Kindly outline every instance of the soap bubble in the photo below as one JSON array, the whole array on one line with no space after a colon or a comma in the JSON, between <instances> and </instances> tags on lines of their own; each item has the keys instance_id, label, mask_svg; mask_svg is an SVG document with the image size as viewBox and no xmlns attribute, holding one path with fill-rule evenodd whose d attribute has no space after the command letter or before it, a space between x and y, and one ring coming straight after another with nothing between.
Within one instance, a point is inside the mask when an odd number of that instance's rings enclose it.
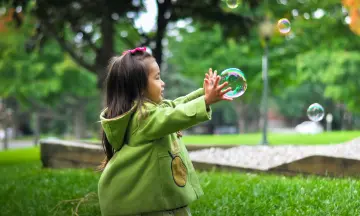
<instances>
[{"instance_id":1,"label":"soap bubble","mask_svg":"<svg viewBox=\"0 0 360 216\"><path fill-rule=\"evenodd\" d=\"M220 76L222 76L220 80L219 85L225 82L228 82L228 84L225 88L231 87L233 90L225 94L226 97L231 98L235 98L239 97L244 94L247 88L247 82L244 74L240 69L234 68L230 68L221 72Z\"/></svg>"},{"instance_id":2,"label":"soap bubble","mask_svg":"<svg viewBox=\"0 0 360 216\"><path fill-rule=\"evenodd\" d=\"M285 18L283 18L279 20L277 24L278 29L280 33L285 34L289 33L291 29L291 25L289 20Z\"/></svg>"},{"instance_id":3,"label":"soap bubble","mask_svg":"<svg viewBox=\"0 0 360 216\"><path fill-rule=\"evenodd\" d=\"M311 104L307 110L307 114L310 120L316 122L321 121L323 119L324 115L324 109L320 104L316 103L312 104Z\"/></svg>"},{"instance_id":4,"label":"soap bubble","mask_svg":"<svg viewBox=\"0 0 360 216\"><path fill-rule=\"evenodd\" d=\"M226 0L226 3L229 8L233 9L237 8L239 4L239 0Z\"/></svg>"}]
</instances>

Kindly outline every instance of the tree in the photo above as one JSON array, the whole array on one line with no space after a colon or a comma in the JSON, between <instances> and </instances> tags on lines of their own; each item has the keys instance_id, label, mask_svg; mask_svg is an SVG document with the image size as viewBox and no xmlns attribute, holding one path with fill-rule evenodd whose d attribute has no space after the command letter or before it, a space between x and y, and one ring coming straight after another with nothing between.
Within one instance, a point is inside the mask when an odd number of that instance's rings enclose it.
<instances>
[{"instance_id":1,"label":"tree","mask_svg":"<svg viewBox=\"0 0 360 216\"><path fill-rule=\"evenodd\" d=\"M328 104L328 108L333 107L331 98L323 98L325 83L315 84L319 81L310 82L301 78L303 73L297 70L302 62L298 57L310 50L328 49L345 50L359 50L358 38L349 30L344 20L347 15L342 9L341 2L334 0L328 1L312 1L305 4L304 1L283 1L271 4L262 4L260 11L266 11L273 21L285 17L291 21L292 29L288 35L282 35L276 30L270 44L270 66L269 77L272 97L278 104L279 110L287 117L302 119L306 118L306 108L315 101L322 101L322 104ZM238 67L244 71L248 79L249 87L245 95L235 101L242 101L242 104L236 103L239 116L245 116L246 111L252 111L259 107L262 84L261 79L261 57L262 53L261 40L258 36L257 29L253 28L249 33L250 37L224 37L223 32L223 26L204 27L204 23L192 21L192 29L187 26L179 32L180 37L175 34L174 39L169 39L169 49L172 55L170 62L176 66L177 70L200 84L204 74L208 67L212 66L219 70L231 67ZM313 56L307 60L315 64L318 58ZM240 117L239 122L249 121L247 119L243 120ZM318 94L313 93L314 88ZM255 105L251 106L252 101Z\"/></svg>"},{"instance_id":2,"label":"tree","mask_svg":"<svg viewBox=\"0 0 360 216\"><path fill-rule=\"evenodd\" d=\"M360 55L356 52L349 52L341 50L334 50L330 52L327 50L314 50L303 54L298 57L298 72L300 80L310 80L313 82L323 83L325 87L325 96L334 100L342 104L346 104L346 106L350 111L360 113L360 100L358 96L358 93L360 89L360 82L358 78L358 69L360 66Z\"/></svg>"},{"instance_id":3,"label":"tree","mask_svg":"<svg viewBox=\"0 0 360 216\"><path fill-rule=\"evenodd\" d=\"M219 22L229 27L225 30L230 34L231 25L235 24L240 27L237 34L246 35L253 22L250 18L223 10L224 3L219 0L215 0L203 2L196 2L188 0L170 1L172 0L156 0L157 10L156 31L146 33L141 29L137 29L134 24L135 20L145 9L145 5L144 1L117 1L111 0L103 1L97 0L89 2L90 1L80 0L75 2L68 0L64 1L30 0L14 0L9 7L16 8L26 8L29 4L32 5L31 10L37 19L35 34L29 40L27 45L30 51L38 40L40 45L44 45L47 40L51 38L55 39L65 52L69 54L77 64L96 74L98 79L98 87L101 88L105 77L104 69L107 64L110 57L117 53L116 47L120 47L122 50L139 45L147 45L154 44L153 49L154 55L159 63L162 63L162 41L164 37L168 23L188 17L193 17L208 23ZM255 8L259 5L259 1L244 1L250 9ZM15 20L18 26L22 24L22 20L19 15L19 13L14 13ZM120 32L118 31L125 31L122 37L116 37Z\"/></svg>"},{"instance_id":4,"label":"tree","mask_svg":"<svg viewBox=\"0 0 360 216\"><path fill-rule=\"evenodd\" d=\"M77 137L82 137L84 130L84 111L86 103L95 99L98 95L96 87L96 77L85 70L80 68L67 56L63 54L56 43L48 41L48 45L39 52L35 52L28 54L24 48L25 36L29 28L24 27L20 29L15 29L9 28L0 35L0 55L1 59L0 64L0 74L2 78L0 81L0 97L5 98L15 98L21 105L23 109L32 111L41 117L49 117L64 121L68 119L74 119L74 123ZM35 132L40 127L35 124ZM28 27L29 18L24 25ZM38 117L34 117L36 123Z\"/></svg>"},{"instance_id":5,"label":"tree","mask_svg":"<svg viewBox=\"0 0 360 216\"><path fill-rule=\"evenodd\" d=\"M183 39L178 43L178 36L173 37L169 37L169 45L168 49L171 54L171 58L169 58L169 64L174 65L174 70L179 72L196 82L198 86L201 86L206 72L211 67L220 74L222 70L231 67L240 68L245 74L248 81L248 90L243 96L235 100L234 103L223 103L219 108L224 111L224 118L229 111L225 111L227 107L235 105L232 109L237 111L238 120L237 124L242 132L246 131L245 122L251 120L253 116L249 114L252 109L260 103L260 99L262 83L258 81L261 79L261 60L259 57L261 54L260 42L254 37L238 39L230 37L228 39L224 36L220 25L215 25L210 29L202 29L202 24L194 21L191 25L193 29L188 33L185 27L178 35ZM236 119L236 116L232 116L232 119ZM254 122L259 119L253 118ZM253 115L258 116L256 112ZM217 124L214 120L213 124ZM249 33L253 36L254 33Z\"/></svg>"}]
</instances>

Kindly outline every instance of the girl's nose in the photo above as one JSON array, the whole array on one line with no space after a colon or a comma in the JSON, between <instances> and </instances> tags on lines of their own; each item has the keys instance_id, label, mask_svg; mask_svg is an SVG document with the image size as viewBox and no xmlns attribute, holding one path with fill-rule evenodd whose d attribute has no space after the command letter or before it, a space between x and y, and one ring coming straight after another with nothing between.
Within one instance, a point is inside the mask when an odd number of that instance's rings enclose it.
<instances>
[{"instance_id":1,"label":"girl's nose","mask_svg":"<svg viewBox=\"0 0 360 216\"><path fill-rule=\"evenodd\" d=\"M165 82L164 84L163 80L161 86L164 87L165 87Z\"/></svg>"}]
</instances>

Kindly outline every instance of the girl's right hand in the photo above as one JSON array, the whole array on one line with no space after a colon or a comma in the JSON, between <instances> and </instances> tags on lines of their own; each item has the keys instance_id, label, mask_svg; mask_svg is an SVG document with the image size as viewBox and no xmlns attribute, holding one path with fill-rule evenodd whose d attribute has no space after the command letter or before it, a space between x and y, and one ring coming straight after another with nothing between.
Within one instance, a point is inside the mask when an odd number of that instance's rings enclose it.
<instances>
[{"instance_id":1,"label":"girl's right hand","mask_svg":"<svg viewBox=\"0 0 360 216\"><path fill-rule=\"evenodd\" d=\"M224 90L221 90L228 85L228 82L224 82L223 84L219 85L218 84L221 78L220 76L206 76L206 78L204 80L204 85L203 83L205 94L205 102L207 106L218 102L222 100L232 101L233 99L225 96L226 93L232 90L231 87L228 88Z\"/></svg>"}]
</instances>

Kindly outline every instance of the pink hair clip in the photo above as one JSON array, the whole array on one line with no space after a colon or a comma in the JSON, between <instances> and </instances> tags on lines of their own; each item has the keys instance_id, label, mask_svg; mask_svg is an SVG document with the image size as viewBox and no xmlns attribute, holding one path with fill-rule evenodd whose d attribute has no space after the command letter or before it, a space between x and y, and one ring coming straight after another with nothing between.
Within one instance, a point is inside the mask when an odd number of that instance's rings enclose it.
<instances>
[{"instance_id":1,"label":"pink hair clip","mask_svg":"<svg viewBox=\"0 0 360 216\"><path fill-rule=\"evenodd\" d=\"M129 52L133 54L137 52L145 52L146 51L146 47L137 47L137 48L130 50L125 51L122 53L123 55Z\"/></svg>"}]
</instances>

